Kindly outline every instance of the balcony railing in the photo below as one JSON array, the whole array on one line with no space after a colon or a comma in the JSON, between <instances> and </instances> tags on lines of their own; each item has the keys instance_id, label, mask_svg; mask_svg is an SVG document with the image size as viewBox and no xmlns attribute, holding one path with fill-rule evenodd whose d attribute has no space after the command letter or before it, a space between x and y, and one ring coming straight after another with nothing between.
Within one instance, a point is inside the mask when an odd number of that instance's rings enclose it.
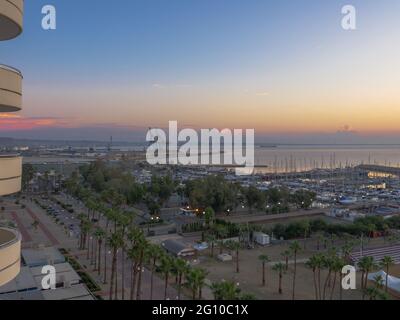
<instances>
[{"instance_id":1,"label":"balcony railing","mask_svg":"<svg viewBox=\"0 0 400 320\"><path fill-rule=\"evenodd\" d=\"M5 228L0 228L0 286L4 285L15 278L18 274L20 270L21 239L21 236L19 232L13 229Z\"/></svg>"},{"instance_id":2,"label":"balcony railing","mask_svg":"<svg viewBox=\"0 0 400 320\"><path fill-rule=\"evenodd\" d=\"M21 110L22 106L22 80L23 78L22 73L18 70L9 66L3 65L0 64L0 112L13 112Z\"/></svg>"},{"instance_id":3,"label":"balcony railing","mask_svg":"<svg viewBox=\"0 0 400 320\"><path fill-rule=\"evenodd\" d=\"M0 155L0 196L8 195L16 193L21 190L22 163L22 158L18 156L14 155Z\"/></svg>"},{"instance_id":4,"label":"balcony railing","mask_svg":"<svg viewBox=\"0 0 400 320\"><path fill-rule=\"evenodd\" d=\"M0 0L0 41L12 39L18 36L22 32L23 28L23 16L24 0Z\"/></svg>"}]
</instances>

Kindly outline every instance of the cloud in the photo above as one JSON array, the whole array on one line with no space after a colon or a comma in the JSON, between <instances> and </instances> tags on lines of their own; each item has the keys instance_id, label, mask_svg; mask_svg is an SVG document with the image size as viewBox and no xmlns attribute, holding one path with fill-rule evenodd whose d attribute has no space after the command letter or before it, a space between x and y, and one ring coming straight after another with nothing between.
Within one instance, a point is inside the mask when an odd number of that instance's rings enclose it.
<instances>
[{"instance_id":1,"label":"cloud","mask_svg":"<svg viewBox=\"0 0 400 320\"><path fill-rule=\"evenodd\" d=\"M271 94L268 92L260 92L256 93L256 96L268 96Z\"/></svg>"},{"instance_id":2,"label":"cloud","mask_svg":"<svg viewBox=\"0 0 400 320\"><path fill-rule=\"evenodd\" d=\"M64 127L68 126L71 122L66 119L47 117L23 117L19 115L9 114L0 114L0 131L21 131L30 130L38 128L48 127Z\"/></svg>"}]
</instances>

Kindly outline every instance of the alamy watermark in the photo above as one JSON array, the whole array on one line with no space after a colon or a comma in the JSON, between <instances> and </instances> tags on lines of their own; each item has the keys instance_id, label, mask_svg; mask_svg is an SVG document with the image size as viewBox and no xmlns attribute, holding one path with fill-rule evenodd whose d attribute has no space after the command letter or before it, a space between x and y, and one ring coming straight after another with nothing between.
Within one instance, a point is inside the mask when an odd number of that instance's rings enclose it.
<instances>
[{"instance_id":1,"label":"alamy watermark","mask_svg":"<svg viewBox=\"0 0 400 320\"><path fill-rule=\"evenodd\" d=\"M341 25L344 30L356 30L357 28L357 13L356 8L352 5L346 5L342 7L342 11L341 11L343 16L341 21Z\"/></svg>"},{"instance_id":2,"label":"alamy watermark","mask_svg":"<svg viewBox=\"0 0 400 320\"><path fill-rule=\"evenodd\" d=\"M56 30L57 27L56 10L55 6L51 5L46 5L42 7L42 11L41 11L44 16L43 16L41 25L43 30Z\"/></svg>"},{"instance_id":3,"label":"alamy watermark","mask_svg":"<svg viewBox=\"0 0 400 320\"><path fill-rule=\"evenodd\" d=\"M254 167L254 145L255 129L245 129L245 138L243 129L225 129L221 130L215 129L201 129L200 133L193 129L185 129L178 131L178 121L169 121L168 133L162 129L151 129L147 132L146 141L152 143L147 147L146 158L148 163L152 165L162 164L179 165L213 165L230 166L235 167L236 174L241 175L248 175L253 173Z\"/></svg>"}]
</instances>

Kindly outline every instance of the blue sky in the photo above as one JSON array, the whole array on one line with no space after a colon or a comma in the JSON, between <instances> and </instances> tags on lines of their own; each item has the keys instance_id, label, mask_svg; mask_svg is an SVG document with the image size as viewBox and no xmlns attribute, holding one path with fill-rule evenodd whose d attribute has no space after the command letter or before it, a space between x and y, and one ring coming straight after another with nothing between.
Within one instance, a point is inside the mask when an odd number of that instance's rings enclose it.
<instances>
[{"instance_id":1,"label":"blue sky","mask_svg":"<svg viewBox=\"0 0 400 320\"><path fill-rule=\"evenodd\" d=\"M396 35L399 31L400 2L395 0L322 1L318 0L130 0L108 1L80 0L26 0L24 34L16 40L1 43L0 62L20 68L24 74L24 110L21 115L26 118L55 118L55 127L79 127L136 128L166 125L168 120L177 120L186 126L207 127L253 127L263 132L284 133L291 131L313 133L326 128L331 134L345 125L357 131L374 131L370 124L372 116L359 120L355 111L365 106L367 115L377 106L368 102L391 96L399 64L390 60L400 51ZM340 26L342 5L352 3L357 9L358 31L346 32ZM57 10L57 31L44 31L41 27L41 7L47 4L53 4ZM296 127L293 122L302 114L306 115L303 126ZM378 91L374 97L358 98L376 87ZM281 128L274 126L282 116L288 123ZM332 100L343 110L335 114ZM394 106L386 102L388 115ZM348 93L349 84L354 86L353 94ZM316 121L306 122L314 113ZM324 126L312 126L319 120ZM381 131L384 119L376 127ZM365 71L371 67L372 77ZM334 122L331 127L327 126L331 118Z\"/></svg>"}]
</instances>

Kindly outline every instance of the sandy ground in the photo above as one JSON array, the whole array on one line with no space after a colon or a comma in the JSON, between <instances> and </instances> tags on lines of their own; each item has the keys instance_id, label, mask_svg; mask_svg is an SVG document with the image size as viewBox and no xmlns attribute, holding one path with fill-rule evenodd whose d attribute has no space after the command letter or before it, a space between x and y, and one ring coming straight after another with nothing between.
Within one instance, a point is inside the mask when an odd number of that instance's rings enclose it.
<instances>
[{"instance_id":1,"label":"sandy ground","mask_svg":"<svg viewBox=\"0 0 400 320\"><path fill-rule=\"evenodd\" d=\"M209 271L208 278L211 281L231 280L238 284L244 293L251 293L261 300L285 300L292 299L292 292L294 268L294 261L290 259L289 270L283 276L282 284L283 292L282 296L278 293L279 281L278 273L272 270L272 266L275 262L282 261L280 254L288 248L288 244L283 244L266 247L260 247L250 250L241 250L239 255L240 267L240 272L236 274L236 262L221 262L212 258L206 254L200 257L200 266L205 268ZM297 268L295 298L302 300L311 300L315 299L315 293L313 277L313 272L305 266L305 261L313 254L317 252L316 250L305 250L299 254ZM262 254L268 255L272 262L266 267L267 286L262 287L262 265L258 258ZM353 300L362 299L362 294L360 290L349 290L351 291L343 291L343 300ZM339 276L337 280L333 294L333 299L339 299L340 295L339 282ZM400 266L396 266L391 269L390 274L396 276L400 276ZM361 280L361 274L357 274L357 288L359 289ZM328 272L324 271L321 274L322 284L325 280ZM330 299L332 286L327 288L327 299ZM219 249L215 248L215 255L219 253ZM309 242L306 246L313 247Z\"/></svg>"}]
</instances>

